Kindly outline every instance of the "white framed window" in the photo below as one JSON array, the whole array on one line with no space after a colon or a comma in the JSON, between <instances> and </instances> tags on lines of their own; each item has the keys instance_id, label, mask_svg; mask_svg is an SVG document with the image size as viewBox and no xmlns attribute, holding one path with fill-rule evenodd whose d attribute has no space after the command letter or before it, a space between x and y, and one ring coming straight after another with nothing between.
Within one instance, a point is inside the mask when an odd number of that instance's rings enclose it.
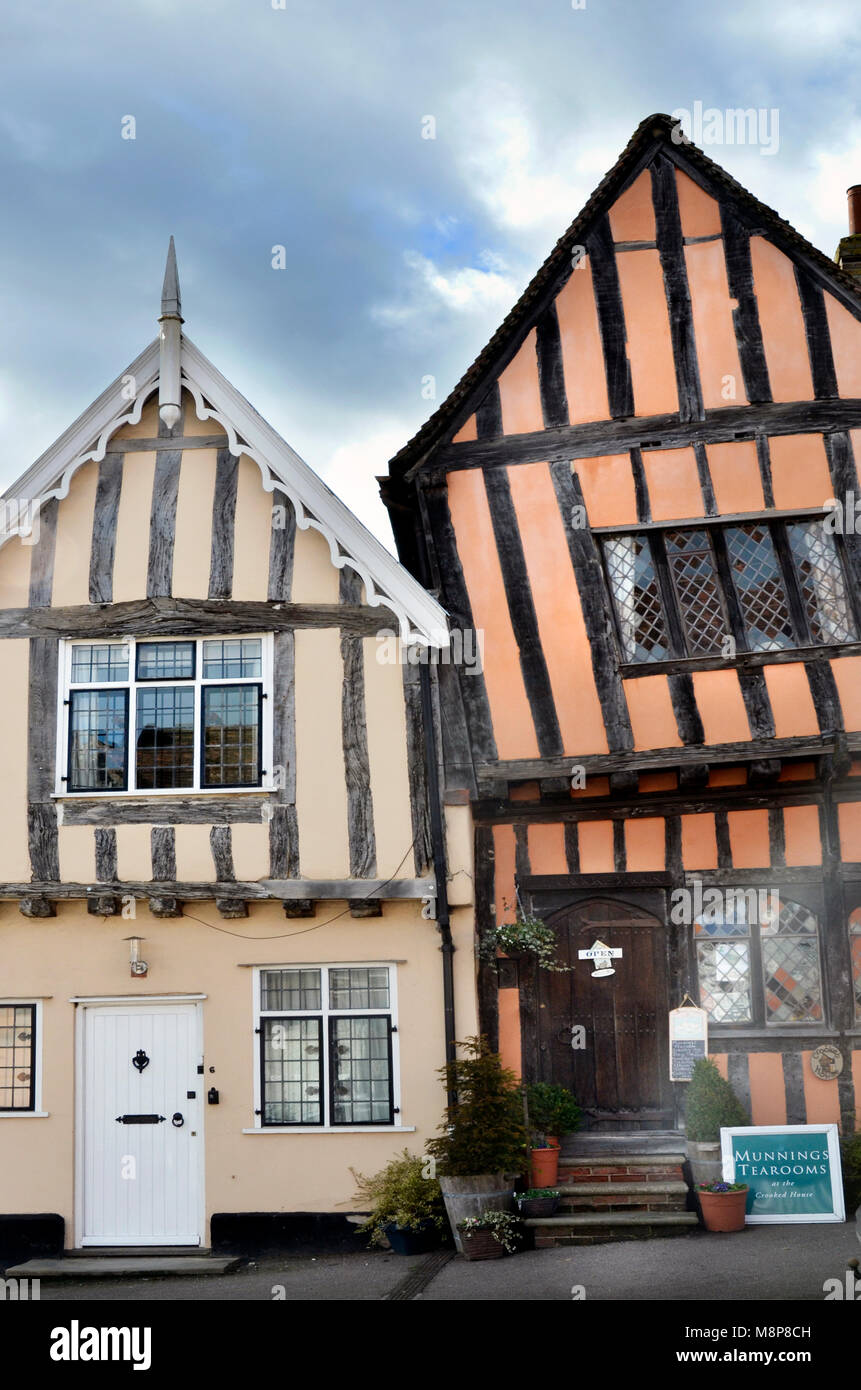
<instances>
[{"instance_id":1,"label":"white framed window","mask_svg":"<svg viewBox=\"0 0 861 1390\"><path fill-rule=\"evenodd\" d=\"M396 968L389 963L342 964L256 967L254 973L255 1029L258 1044L255 1074L255 1127L260 1128L339 1129L357 1127L399 1127L400 1093L396 984Z\"/></svg>"},{"instance_id":2,"label":"white framed window","mask_svg":"<svg viewBox=\"0 0 861 1390\"><path fill-rule=\"evenodd\" d=\"M0 999L0 1119L7 1117L42 1116L42 1087L41 1068L42 1046L42 1000L31 999Z\"/></svg>"},{"instance_id":3,"label":"white framed window","mask_svg":"<svg viewBox=\"0 0 861 1390\"><path fill-rule=\"evenodd\" d=\"M58 795L154 794L268 788L277 785L271 764L273 634L252 634L188 638L127 638L95 641L69 640L61 641L57 753Z\"/></svg>"}]
</instances>

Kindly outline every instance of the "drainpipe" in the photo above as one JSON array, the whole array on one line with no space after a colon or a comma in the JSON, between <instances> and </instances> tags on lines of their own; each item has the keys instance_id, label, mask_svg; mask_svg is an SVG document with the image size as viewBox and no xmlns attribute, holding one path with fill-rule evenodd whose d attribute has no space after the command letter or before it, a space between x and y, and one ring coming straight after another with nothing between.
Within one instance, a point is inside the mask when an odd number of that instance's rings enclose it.
<instances>
[{"instance_id":1,"label":"drainpipe","mask_svg":"<svg viewBox=\"0 0 861 1390\"><path fill-rule=\"evenodd\" d=\"M447 894L447 872L432 699L431 676L428 662L419 662L419 670L422 714L424 729L432 851L436 888L437 925L440 933L443 962L443 984L445 1051L447 1063L455 1060L456 1048L453 966L454 946L451 931L449 906ZM456 1094L448 1090L449 1110L456 1104Z\"/></svg>"}]
</instances>

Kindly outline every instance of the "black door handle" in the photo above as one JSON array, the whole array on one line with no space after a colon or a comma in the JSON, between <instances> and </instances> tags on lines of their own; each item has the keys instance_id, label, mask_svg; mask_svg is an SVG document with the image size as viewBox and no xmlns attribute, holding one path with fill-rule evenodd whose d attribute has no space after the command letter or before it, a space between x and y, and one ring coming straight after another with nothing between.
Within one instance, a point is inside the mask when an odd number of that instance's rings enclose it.
<instances>
[{"instance_id":1,"label":"black door handle","mask_svg":"<svg viewBox=\"0 0 861 1390\"><path fill-rule=\"evenodd\" d=\"M175 1112L172 1118L172 1125L178 1128L184 1126L184 1116L179 1112Z\"/></svg>"}]
</instances>

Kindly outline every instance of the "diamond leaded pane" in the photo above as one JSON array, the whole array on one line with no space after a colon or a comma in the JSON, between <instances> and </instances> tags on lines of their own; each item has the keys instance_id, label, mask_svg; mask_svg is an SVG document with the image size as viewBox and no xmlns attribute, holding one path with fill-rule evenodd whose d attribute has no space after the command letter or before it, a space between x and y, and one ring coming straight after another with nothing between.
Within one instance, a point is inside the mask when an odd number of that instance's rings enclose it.
<instances>
[{"instance_id":1,"label":"diamond leaded pane","mask_svg":"<svg viewBox=\"0 0 861 1390\"><path fill-rule=\"evenodd\" d=\"M392 1085L389 1035L389 1020L387 1016L355 1016L330 1019L330 1064L332 1079L332 1120L333 1124L392 1123Z\"/></svg>"},{"instance_id":2,"label":"diamond leaded pane","mask_svg":"<svg viewBox=\"0 0 861 1390\"><path fill-rule=\"evenodd\" d=\"M770 534L766 526L755 523L727 527L725 534L735 585L744 619L750 650L759 651L783 649L794 645L794 637L782 577Z\"/></svg>"},{"instance_id":3,"label":"diamond leaded pane","mask_svg":"<svg viewBox=\"0 0 861 1390\"><path fill-rule=\"evenodd\" d=\"M738 1023L751 1021L751 986L749 941L735 940L701 940L697 942L698 975L701 1007L705 1008L714 1023Z\"/></svg>"},{"instance_id":4,"label":"diamond leaded pane","mask_svg":"<svg viewBox=\"0 0 861 1390\"><path fill-rule=\"evenodd\" d=\"M322 1071L321 1020L317 1018L267 1018L262 1020L263 1038L263 1124L318 1124L322 1122Z\"/></svg>"},{"instance_id":5,"label":"diamond leaded pane","mask_svg":"<svg viewBox=\"0 0 861 1390\"><path fill-rule=\"evenodd\" d=\"M625 535L611 538L604 542L605 561L618 619L624 659L631 662L648 662L662 659L668 656L668 644L656 573L647 539L641 535Z\"/></svg>"},{"instance_id":6,"label":"diamond leaded pane","mask_svg":"<svg viewBox=\"0 0 861 1390\"><path fill-rule=\"evenodd\" d=\"M856 632L847 597L845 579L833 536L826 532L821 522L793 523L786 528L799 577L812 638L817 642L847 642L855 639Z\"/></svg>"},{"instance_id":7,"label":"diamond leaded pane","mask_svg":"<svg viewBox=\"0 0 861 1390\"><path fill-rule=\"evenodd\" d=\"M781 901L779 914L774 921L764 921L762 927L763 934L768 933L782 935L816 935L818 929L816 916L806 907L800 903Z\"/></svg>"},{"instance_id":8,"label":"diamond leaded pane","mask_svg":"<svg viewBox=\"0 0 861 1390\"><path fill-rule=\"evenodd\" d=\"M666 534L667 555L684 624L689 652L696 655L720 652L726 633L726 626L712 552L707 532L703 530L690 531L671 531Z\"/></svg>"},{"instance_id":9,"label":"diamond leaded pane","mask_svg":"<svg viewBox=\"0 0 861 1390\"><path fill-rule=\"evenodd\" d=\"M790 1023L814 1021L822 1019L822 1009L818 937L800 937L763 936L762 945L766 1013L767 1021Z\"/></svg>"}]
</instances>

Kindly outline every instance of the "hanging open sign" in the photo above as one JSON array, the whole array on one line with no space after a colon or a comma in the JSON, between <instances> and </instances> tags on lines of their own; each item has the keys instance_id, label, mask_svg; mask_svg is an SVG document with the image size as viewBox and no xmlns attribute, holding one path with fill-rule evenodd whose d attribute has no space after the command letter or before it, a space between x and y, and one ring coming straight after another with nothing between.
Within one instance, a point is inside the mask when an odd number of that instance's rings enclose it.
<instances>
[{"instance_id":1,"label":"hanging open sign","mask_svg":"<svg viewBox=\"0 0 861 1390\"><path fill-rule=\"evenodd\" d=\"M597 939L592 948L578 950L578 959L591 960L595 963L595 968L592 972L593 977L600 978L614 974L616 970L610 965L610 960L621 958L623 953L621 948L611 948L601 941Z\"/></svg>"}]
</instances>

